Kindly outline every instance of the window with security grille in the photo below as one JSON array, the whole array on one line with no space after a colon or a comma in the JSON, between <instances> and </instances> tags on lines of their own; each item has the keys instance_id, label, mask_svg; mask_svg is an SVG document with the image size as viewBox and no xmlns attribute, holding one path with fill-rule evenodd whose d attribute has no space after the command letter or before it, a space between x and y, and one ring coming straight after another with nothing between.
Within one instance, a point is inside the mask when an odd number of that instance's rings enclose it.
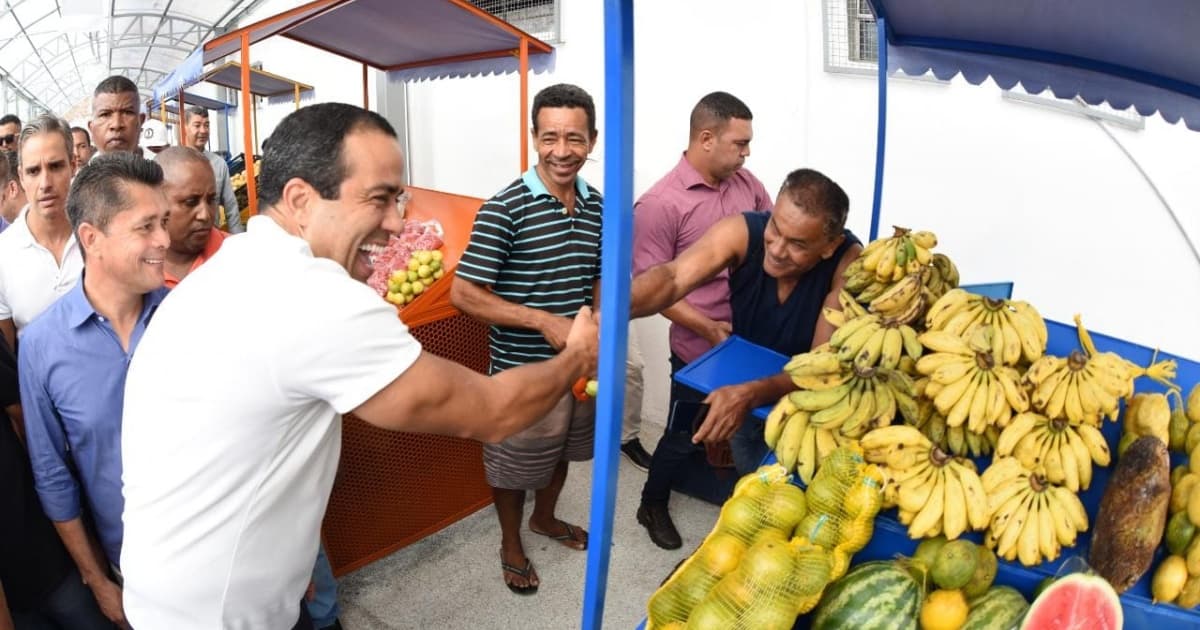
<instances>
[{"instance_id":1,"label":"window with security grille","mask_svg":"<svg viewBox=\"0 0 1200 630\"><path fill-rule=\"evenodd\" d=\"M469 0L472 4L506 21L527 33L543 41L554 43L560 41L560 0Z\"/></svg>"},{"instance_id":2,"label":"window with security grille","mask_svg":"<svg viewBox=\"0 0 1200 630\"><path fill-rule=\"evenodd\" d=\"M878 57L878 48L876 22L867 0L824 0L823 7L824 49L825 71L870 74L876 73Z\"/></svg>"}]
</instances>

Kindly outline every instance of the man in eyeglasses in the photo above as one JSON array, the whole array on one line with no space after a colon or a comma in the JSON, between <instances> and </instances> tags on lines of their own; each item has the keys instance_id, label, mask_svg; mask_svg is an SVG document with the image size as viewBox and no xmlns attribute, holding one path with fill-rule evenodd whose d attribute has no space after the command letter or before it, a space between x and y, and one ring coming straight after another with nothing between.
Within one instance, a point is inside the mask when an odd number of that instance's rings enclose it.
<instances>
[{"instance_id":1,"label":"man in eyeglasses","mask_svg":"<svg viewBox=\"0 0 1200 630\"><path fill-rule=\"evenodd\" d=\"M17 139L22 127L22 122L19 117L13 114L7 114L0 118L0 150L15 150L17 147Z\"/></svg>"}]
</instances>

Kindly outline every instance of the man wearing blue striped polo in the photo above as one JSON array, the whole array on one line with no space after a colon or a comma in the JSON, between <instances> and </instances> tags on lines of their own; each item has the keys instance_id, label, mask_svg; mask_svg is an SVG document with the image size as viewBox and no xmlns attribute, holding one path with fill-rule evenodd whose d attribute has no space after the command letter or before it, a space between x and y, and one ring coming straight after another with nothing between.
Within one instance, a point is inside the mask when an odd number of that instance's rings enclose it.
<instances>
[{"instance_id":1,"label":"man wearing blue striped polo","mask_svg":"<svg viewBox=\"0 0 1200 630\"><path fill-rule=\"evenodd\" d=\"M594 101L582 88L560 83L538 92L532 107L533 139L540 161L484 204L477 215L468 245L459 263L450 296L455 307L490 326L491 373L550 358L562 348L573 317L584 306L598 301L602 195L577 175L597 141ZM521 525L526 490L535 491L535 502L529 529L579 551L587 548L587 532L556 517L555 508L567 475L568 461L589 461L593 451L594 404L575 400L569 393L537 424L499 444L484 444L484 466L502 529L501 566L505 583L516 594L533 594L540 581L521 545Z\"/></svg>"}]
</instances>

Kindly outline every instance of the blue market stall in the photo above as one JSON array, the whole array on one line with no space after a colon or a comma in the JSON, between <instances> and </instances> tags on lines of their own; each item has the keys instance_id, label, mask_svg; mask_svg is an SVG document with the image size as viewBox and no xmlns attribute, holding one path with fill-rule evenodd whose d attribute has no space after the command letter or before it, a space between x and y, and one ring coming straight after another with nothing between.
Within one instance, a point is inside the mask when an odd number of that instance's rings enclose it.
<instances>
[{"instance_id":1,"label":"blue market stall","mask_svg":"<svg viewBox=\"0 0 1200 630\"><path fill-rule=\"evenodd\" d=\"M945 81L959 74L975 85L990 77L1005 90L1019 84L1031 94L1048 89L1059 98L1078 98L1091 105L1106 103L1119 110L1131 107L1144 116L1157 113L1169 122L1200 130L1200 5L1190 0L1047 2L1043 0L870 0L877 19L879 50L877 152L870 238L878 237L884 177L887 115L887 75L900 70L915 77L929 72ZM606 80L609 129L622 131L608 135L606 153L612 157L605 173L610 192L605 213L605 242L621 244L604 252L604 295L622 290L629 266L627 233L612 225L630 215L627 187L632 175L632 166L624 163L630 112L626 107L633 73L630 2L606 1ZM610 436L598 436L592 530L608 534L615 483L616 436L621 401L602 385L597 427L611 427ZM1129 627L1200 628L1200 613L1149 601L1149 574L1121 598ZM620 382L617 361L623 360L626 305L603 304L602 321L610 327L602 330L602 382ZM608 537L589 556L583 627L601 627ZM876 536L854 560L880 559L911 552L915 546L900 525L885 515L877 519ZM1030 595L1036 582L1059 571L1062 561L1031 568L1004 563L997 583L1013 585ZM1111 337L1093 334L1098 347L1145 365L1153 350ZM1077 347L1073 327L1051 321L1048 352L1062 354ZM715 349L699 361L726 379L730 370L714 369L723 353L736 352L743 364L755 351L733 341ZM1177 358L1180 384L1200 382L1200 363L1159 353L1159 358ZM1110 470L1098 470L1097 482L1083 499L1093 516ZM690 385L706 389L725 384L694 379ZM1117 425L1109 425L1106 433L1115 446ZM761 362L778 364L778 359L762 352ZM1144 389L1162 391L1157 384Z\"/></svg>"}]
</instances>

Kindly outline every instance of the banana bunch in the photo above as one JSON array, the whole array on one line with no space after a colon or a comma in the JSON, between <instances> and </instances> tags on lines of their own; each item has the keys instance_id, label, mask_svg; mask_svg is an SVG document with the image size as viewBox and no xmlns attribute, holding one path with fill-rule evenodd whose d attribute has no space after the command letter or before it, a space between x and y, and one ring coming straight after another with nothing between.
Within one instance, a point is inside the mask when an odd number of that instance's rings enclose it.
<instances>
[{"instance_id":1,"label":"banana bunch","mask_svg":"<svg viewBox=\"0 0 1200 630\"><path fill-rule=\"evenodd\" d=\"M1093 470L1092 465L1106 466L1111 463L1111 454L1105 438L1097 428L1088 424L1073 425L1062 419L1050 419L1038 413L1029 412L1016 415L1001 434L996 447L996 457L1014 456L1027 470L1043 467L1047 482L1063 485L1073 493L1090 488Z\"/></svg>"},{"instance_id":2,"label":"banana bunch","mask_svg":"<svg viewBox=\"0 0 1200 630\"><path fill-rule=\"evenodd\" d=\"M859 257L849 265L844 273L847 280L847 288L851 293L858 294L873 283L885 286L899 280L908 274L914 274L925 266L931 264L933 257L931 249L937 245L936 235L927 231L914 231L894 225L894 235L888 239L880 238L870 243L864 248Z\"/></svg>"},{"instance_id":3,"label":"banana bunch","mask_svg":"<svg viewBox=\"0 0 1200 630\"><path fill-rule=\"evenodd\" d=\"M987 325L975 328L968 341L948 331L935 330L927 331L919 336L921 343L932 352L921 357L916 364L917 373L930 377L923 394L932 400L936 409L945 416L947 426L956 427L965 424L972 433L983 434L989 426L1005 427L1013 414L1028 411L1029 398L1019 384L1020 377L1015 369L1001 364L993 353L992 335L995 327Z\"/></svg>"},{"instance_id":4,"label":"banana bunch","mask_svg":"<svg viewBox=\"0 0 1200 630\"><path fill-rule=\"evenodd\" d=\"M852 363L861 370L878 366L889 370L898 368L904 354L914 361L920 357L923 350L916 331L908 324L889 322L874 314L867 314L848 320L831 335L829 342L830 346L837 351L837 358L844 363Z\"/></svg>"},{"instance_id":5,"label":"banana bunch","mask_svg":"<svg viewBox=\"0 0 1200 630\"><path fill-rule=\"evenodd\" d=\"M1098 352L1089 334L1082 324L1080 316L1076 314L1075 319L1078 334L1083 350L1075 350L1067 357L1044 356L1031 364L1023 378L1024 385L1031 390L1030 400L1034 409L1053 419L1064 417L1072 424L1088 423L1099 427L1104 417L1117 420L1120 399L1132 397L1136 378L1146 376L1173 389L1179 389L1171 380L1176 376L1176 363L1172 360L1151 363L1149 367L1143 368L1111 352Z\"/></svg>"},{"instance_id":6,"label":"banana bunch","mask_svg":"<svg viewBox=\"0 0 1200 630\"><path fill-rule=\"evenodd\" d=\"M914 539L932 537L942 533L951 541L965 532L985 529L989 523L988 496L971 460L952 457L935 446L917 428L907 425L894 425L869 431L860 440L865 460L885 467L885 484L890 479L896 486L895 501L899 508L899 517L902 524L908 525L908 534Z\"/></svg>"},{"instance_id":7,"label":"banana bunch","mask_svg":"<svg viewBox=\"0 0 1200 630\"><path fill-rule=\"evenodd\" d=\"M913 380L901 371L881 368L870 368L844 367L842 375L850 375L840 385L819 390L800 390L792 392L787 396L798 409L813 412L809 422L818 427L838 431L842 437L856 438L872 428L890 425L898 412L905 417L915 417L917 410Z\"/></svg>"},{"instance_id":8,"label":"banana bunch","mask_svg":"<svg viewBox=\"0 0 1200 630\"><path fill-rule=\"evenodd\" d=\"M958 287L960 280L958 269L948 256L939 253L932 254L931 264L927 267L924 279L924 284L935 298L939 298L952 289Z\"/></svg>"},{"instance_id":9,"label":"banana bunch","mask_svg":"<svg viewBox=\"0 0 1200 630\"><path fill-rule=\"evenodd\" d=\"M941 330L966 338L979 326L991 326L993 330L991 351L1004 365L1015 366L1023 360L1033 362L1044 354L1048 337L1045 321L1035 308L1026 302L997 299L981 296L956 288L945 293L927 311L925 319L926 330Z\"/></svg>"},{"instance_id":10,"label":"banana bunch","mask_svg":"<svg viewBox=\"0 0 1200 630\"><path fill-rule=\"evenodd\" d=\"M1077 495L1065 487L1051 483L1042 474L1029 470L1015 457L997 457L981 476L983 486L987 494L991 521L984 539L985 545L996 551L997 555L1009 561L1016 559L1026 566L1035 566L1044 560L1055 560L1063 547L1073 547L1078 533L1088 529L1088 517Z\"/></svg>"},{"instance_id":11,"label":"banana bunch","mask_svg":"<svg viewBox=\"0 0 1200 630\"><path fill-rule=\"evenodd\" d=\"M955 456L968 457L983 457L991 454L994 450L1000 434L1000 429L989 425L982 434L973 433L965 426L950 427L946 423L945 416L938 412L930 399L920 395L917 400L919 414L916 422L910 423L919 429L933 444ZM922 392L924 378L918 381L917 390Z\"/></svg>"},{"instance_id":12,"label":"banana bunch","mask_svg":"<svg viewBox=\"0 0 1200 630\"><path fill-rule=\"evenodd\" d=\"M907 324L922 320L929 305L936 301L936 297L925 285L923 279L926 271L922 268L896 282L868 303L868 310L873 313L877 313L884 317L886 321Z\"/></svg>"},{"instance_id":13,"label":"banana bunch","mask_svg":"<svg viewBox=\"0 0 1200 630\"><path fill-rule=\"evenodd\" d=\"M812 412L798 409L788 396L783 396L768 415L764 429L765 442L776 454L778 462L789 472L794 470L806 485L812 483L819 463L823 461L840 445L834 430L818 427L810 422Z\"/></svg>"}]
</instances>

